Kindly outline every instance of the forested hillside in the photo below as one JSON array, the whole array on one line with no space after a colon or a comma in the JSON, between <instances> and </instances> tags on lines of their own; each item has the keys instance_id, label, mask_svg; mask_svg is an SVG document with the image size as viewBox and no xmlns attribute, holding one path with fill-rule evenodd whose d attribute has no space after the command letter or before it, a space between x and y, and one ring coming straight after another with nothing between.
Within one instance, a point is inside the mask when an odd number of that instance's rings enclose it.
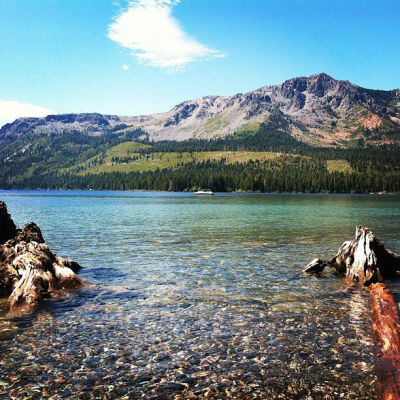
<instances>
[{"instance_id":1,"label":"forested hillside","mask_svg":"<svg viewBox=\"0 0 400 400\"><path fill-rule=\"evenodd\" d=\"M168 141L152 142L143 138L143 130L123 130L98 136L87 135L81 132L36 136L24 135L0 148L0 188L5 189L17 188L68 189L107 189L126 190L133 189L182 191L186 190L209 189L216 191L304 192L400 192L400 148L396 145L367 146L361 139L351 148L317 148L298 141L285 130L285 120L271 118L268 122L248 131L242 130L228 137L209 140L192 140L177 142Z\"/></svg>"},{"instance_id":2,"label":"forested hillside","mask_svg":"<svg viewBox=\"0 0 400 400\"><path fill-rule=\"evenodd\" d=\"M219 96L207 96L181 103L166 113L132 117L96 114L78 114L50 115L44 118L22 118L0 128L0 188L105 189L129 190L133 189L178 191L204 189L220 191L301 192L400 192L400 90L385 91L365 89L345 81L336 80L323 73L308 77L293 78L280 85L264 87L248 93L225 97Z\"/></svg>"}]
</instances>

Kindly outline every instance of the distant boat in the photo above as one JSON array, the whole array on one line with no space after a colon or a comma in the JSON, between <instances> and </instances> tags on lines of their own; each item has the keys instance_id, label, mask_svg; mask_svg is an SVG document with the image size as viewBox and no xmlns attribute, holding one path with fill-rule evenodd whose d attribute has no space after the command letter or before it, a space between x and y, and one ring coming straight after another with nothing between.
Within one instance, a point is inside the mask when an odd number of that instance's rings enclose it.
<instances>
[{"instance_id":1,"label":"distant boat","mask_svg":"<svg viewBox=\"0 0 400 400\"><path fill-rule=\"evenodd\" d=\"M194 192L195 195L200 196L210 196L215 194L211 191L212 190L206 191L201 190L199 191Z\"/></svg>"}]
</instances>

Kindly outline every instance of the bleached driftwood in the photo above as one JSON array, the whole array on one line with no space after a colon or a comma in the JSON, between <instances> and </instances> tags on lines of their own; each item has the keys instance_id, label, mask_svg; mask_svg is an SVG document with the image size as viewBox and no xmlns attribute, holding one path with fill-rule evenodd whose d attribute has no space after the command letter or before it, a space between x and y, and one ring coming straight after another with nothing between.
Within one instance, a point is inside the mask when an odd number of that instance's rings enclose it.
<instances>
[{"instance_id":1,"label":"bleached driftwood","mask_svg":"<svg viewBox=\"0 0 400 400\"><path fill-rule=\"evenodd\" d=\"M0 295L8 298L7 302L11 311L19 307L27 308L35 304L39 299L51 297L51 293L58 290L77 288L84 284L76 274L80 268L79 264L71 260L60 257L50 251L49 247L45 242L39 227L33 222L26 224L23 230L17 228L7 211L7 207L4 202L0 202Z\"/></svg>"},{"instance_id":2,"label":"bleached driftwood","mask_svg":"<svg viewBox=\"0 0 400 400\"><path fill-rule=\"evenodd\" d=\"M366 227L357 226L355 237L352 241L347 241L342 244L337 253L332 259L325 259L317 258L311 261L306 267L304 271L308 273L321 273L325 267L329 266L335 269L338 273L342 273L365 286L369 286L372 283L378 282L394 276L400 268L400 255L386 249L376 236Z\"/></svg>"}]
</instances>

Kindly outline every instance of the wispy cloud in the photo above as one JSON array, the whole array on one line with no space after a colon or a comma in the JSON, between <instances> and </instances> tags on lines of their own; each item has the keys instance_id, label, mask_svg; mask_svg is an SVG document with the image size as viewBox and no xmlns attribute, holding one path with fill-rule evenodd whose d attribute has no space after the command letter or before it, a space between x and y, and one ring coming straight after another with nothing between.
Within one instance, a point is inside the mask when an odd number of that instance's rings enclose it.
<instances>
[{"instance_id":1,"label":"wispy cloud","mask_svg":"<svg viewBox=\"0 0 400 400\"><path fill-rule=\"evenodd\" d=\"M212 49L194 39L183 30L178 22L172 15L172 10L181 0L137 0L129 2L127 8L120 13L109 27L108 37L122 46L131 50L133 55L137 57L139 61L149 65L170 70L178 70L195 61L208 60L226 56L223 52Z\"/></svg>"},{"instance_id":2,"label":"wispy cloud","mask_svg":"<svg viewBox=\"0 0 400 400\"><path fill-rule=\"evenodd\" d=\"M126 71L130 69L128 65L124 64L122 65L122 69Z\"/></svg>"},{"instance_id":3,"label":"wispy cloud","mask_svg":"<svg viewBox=\"0 0 400 400\"><path fill-rule=\"evenodd\" d=\"M46 108L33 105L28 103L24 103L17 101L12 101L0 100L0 125L4 122L11 122L18 118L25 117L42 117L51 114L55 113L51 110Z\"/></svg>"}]
</instances>

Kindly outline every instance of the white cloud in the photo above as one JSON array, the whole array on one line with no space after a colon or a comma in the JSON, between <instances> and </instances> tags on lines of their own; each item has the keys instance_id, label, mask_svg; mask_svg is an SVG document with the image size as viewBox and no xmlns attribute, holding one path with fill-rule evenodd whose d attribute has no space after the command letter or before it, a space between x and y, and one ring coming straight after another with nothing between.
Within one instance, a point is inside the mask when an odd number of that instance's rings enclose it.
<instances>
[{"instance_id":1,"label":"white cloud","mask_svg":"<svg viewBox=\"0 0 400 400\"><path fill-rule=\"evenodd\" d=\"M123 70L125 70L126 71L130 69L128 65L124 64L122 66Z\"/></svg>"},{"instance_id":2,"label":"white cloud","mask_svg":"<svg viewBox=\"0 0 400 400\"><path fill-rule=\"evenodd\" d=\"M208 60L214 58L225 57L224 53L209 48L188 35L180 26L178 22L172 15L172 8L181 0L136 0L129 2L127 8L120 13L109 26L108 37L123 47L130 49L133 55L137 57L139 61L152 66L173 70L183 69L187 64L199 60Z\"/></svg>"},{"instance_id":3,"label":"white cloud","mask_svg":"<svg viewBox=\"0 0 400 400\"><path fill-rule=\"evenodd\" d=\"M0 120L2 123L11 122L18 118L25 117L42 117L51 114L55 113L51 110L46 108L33 105L28 103L24 103L17 101L12 101L0 100Z\"/></svg>"}]
</instances>

